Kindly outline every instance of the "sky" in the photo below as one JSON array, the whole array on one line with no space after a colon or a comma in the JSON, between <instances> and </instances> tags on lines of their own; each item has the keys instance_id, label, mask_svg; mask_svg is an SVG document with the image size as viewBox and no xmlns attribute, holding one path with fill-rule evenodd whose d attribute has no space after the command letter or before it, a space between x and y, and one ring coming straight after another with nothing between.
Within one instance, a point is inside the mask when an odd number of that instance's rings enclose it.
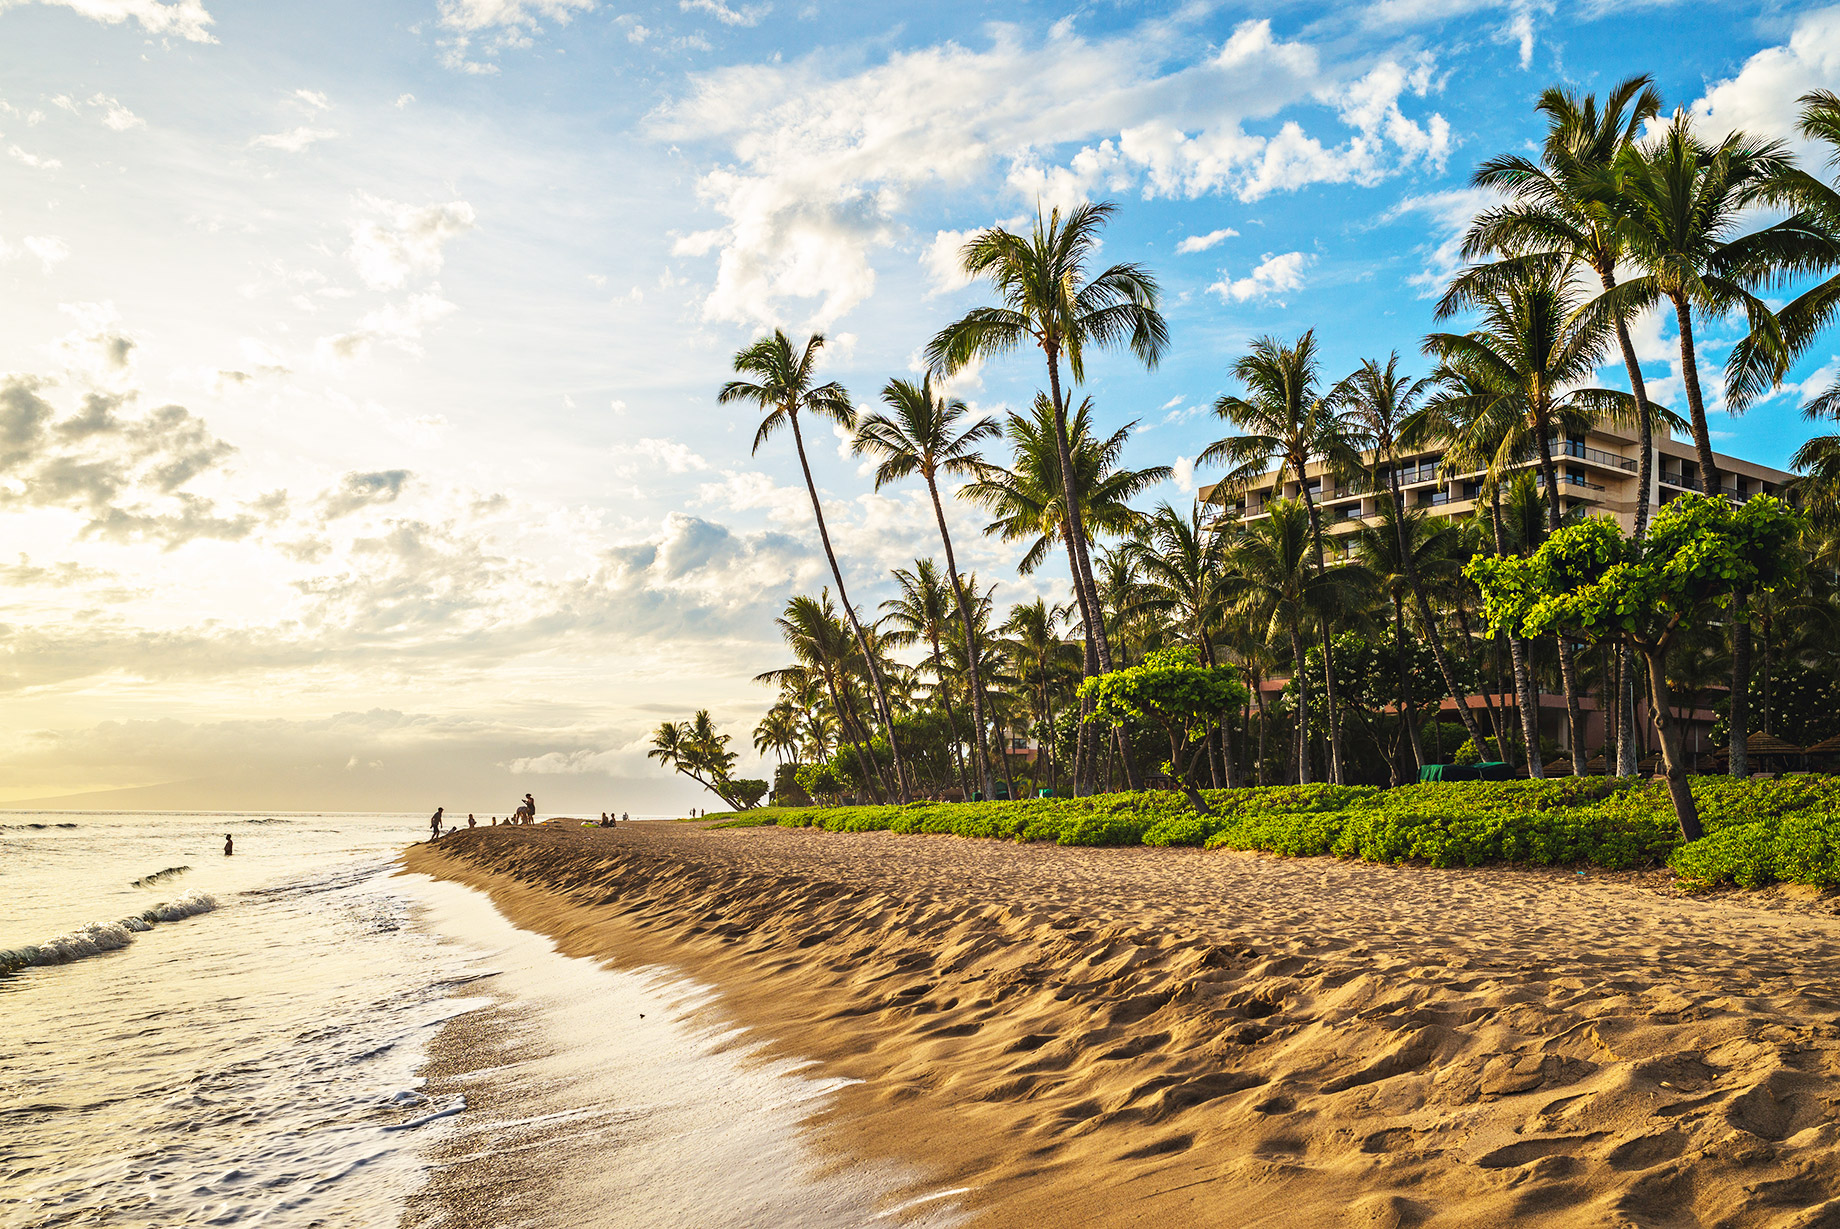
<instances>
[{"instance_id":1,"label":"sky","mask_svg":"<svg viewBox=\"0 0 1840 1229\"><path fill-rule=\"evenodd\" d=\"M1147 264L1161 281L1173 345L1154 372L1115 356L1091 362L1086 387L1104 429L1137 421L1127 461L1175 468L1149 499L1184 505L1211 475L1191 460L1227 430L1208 410L1249 338L1317 328L1331 375L1397 349L1413 365L1462 227L1485 200L1467 181L1481 158L1534 148L1536 93L1552 83L1596 93L1639 71L1716 134L1735 128L1792 140L1797 95L1840 85L1840 7L1626 0L1383 0L1338 4L863 5L824 0L317 0L0 0L0 807L60 798L93 807L508 810L529 789L541 808L671 813L714 800L645 759L650 730L707 706L761 775L748 735L773 696L751 678L787 659L771 621L789 596L829 582L788 436L750 453L756 420L714 400L735 351L770 327L828 335L826 371L869 405L888 378L916 374L926 340L983 296L952 259L970 232L1085 198L1117 202L1102 256ZM883 488L835 434L809 432L813 467L858 606L885 599L887 569L939 551L921 487ZM1734 419L1715 401L1715 448L1780 466L1806 434L1798 406L1840 370L1840 340L1822 340L1781 391ZM1025 578L967 505L949 508L959 558L1007 602L1062 590L1055 572ZM965 373L952 388L983 415L1027 404L1042 373L1021 354ZM1683 402L1671 326L1655 317L1635 329L1652 397ZM1721 363L1739 327L1715 320L1700 335L1707 368Z\"/></svg>"}]
</instances>

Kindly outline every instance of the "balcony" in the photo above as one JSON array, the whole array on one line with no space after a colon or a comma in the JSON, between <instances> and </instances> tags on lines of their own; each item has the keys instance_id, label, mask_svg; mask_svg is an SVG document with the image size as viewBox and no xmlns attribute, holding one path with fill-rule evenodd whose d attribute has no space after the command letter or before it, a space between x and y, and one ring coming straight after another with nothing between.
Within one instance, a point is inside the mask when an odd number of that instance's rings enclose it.
<instances>
[{"instance_id":1,"label":"balcony","mask_svg":"<svg viewBox=\"0 0 1840 1229\"><path fill-rule=\"evenodd\" d=\"M1438 463L1427 463L1416 468L1402 467L1399 471L1399 480L1402 486L1417 483L1436 480L1438 476L1440 467Z\"/></svg>"},{"instance_id":2,"label":"balcony","mask_svg":"<svg viewBox=\"0 0 1840 1229\"><path fill-rule=\"evenodd\" d=\"M1564 455L1633 473L1638 472L1638 462L1596 449L1574 441L1554 441L1554 455Z\"/></svg>"},{"instance_id":3,"label":"balcony","mask_svg":"<svg viewBox=\"0 0 1840 1229\"><path fill-rule=\"evenodd\" d=\"M1606 490L1602 485L1589 482L1581 477L1570 475L1560 474L1558 478L1559 483L1572 488L1600 492ZM1544 475L1536 475L1536 485L1544 486Z\"/></svg>"},{"instance_id":4,"label":"balcony","mask_svg":"<svg viewBox=\"0 0 1840 1229\"><path fill-rule=\"evenodd\" d=\"M1364 521L1365 517L1358 505L1332 509L1333 519L1338 522L1355 521Z\"/></svg>"}]
</instances>

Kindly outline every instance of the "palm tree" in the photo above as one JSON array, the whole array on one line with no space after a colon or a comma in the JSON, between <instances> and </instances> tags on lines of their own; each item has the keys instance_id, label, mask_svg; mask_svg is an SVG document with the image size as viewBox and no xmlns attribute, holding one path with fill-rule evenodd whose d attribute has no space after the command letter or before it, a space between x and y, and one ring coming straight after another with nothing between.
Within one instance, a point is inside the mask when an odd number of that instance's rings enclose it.
<instances>
[{"instance_id":1,"label":"palm tree","mask_svg":"<svg viewBox=\"0 0 1840 1229\"><path fill-rule=\"evenodd\" d=\"M1029 342L1040 348L1047 366L1053 426L1077 593L1083 619L1092 629L1099 671L1111 669L1110 654L1099 619L1086 526L1081 516L1067 405L1061 382L1062 359L1076 384L1085 381L1085 350L1124 347L1148 368L1156 366L1168 344L1167 326L1158 308L1159 286L1148 269L1133 263L1114 264L1088 279L1086 271L1098 252L1100 231L1116 208L1110 202L1082 203L1063 215L1057 207L1044 219L1039 210L1031 233L1021 236L997 225L976 233L961 249L961 267L973 278L989 278L998 294L1000 305L976 308L945 328L929 343L928 356L934 368L950 375L975 360L1004 355Z\"/></svg>"},{"instance_id":2,"label":"palm tree","mask_svg":"<svg viewBox=\"0 0 1840 1229\"><path fill-rule=\"evenodd\" d=\"M1204 521L1198 503L1184 514L1165 502L1148 515L1125 546L1125 554L1141 572L1143 593L1137 607L1172 620L1181 636L1196 647L1202 664L1211 668L1220 664L1213 642L1224 614L1222 587L1226 536L1216 532ZM1209 734L1209 755L1216 788L1238 786L1236 761L1216 729Z\"/></svg>"},{"instance_id":3,"label":"palm tree","mask_svg":"<svg viewBox=\"0 0 1840 1229\"><path fill-rule=\"evenodd\" d=\"M1780 281L1785 275L1821 265L1832 245L1796 217L1742 236L1748 207L1764 199L1793 167L1785 145L1732 132L1714 146L1698 138L1685 111L1679 111L1659 136L1623 151L1616 161L1622 255L1642 273L1602 295L1603 312L1625 318L1641 308L1664 301L1672 306L1679 335L1682 371L1703 492L1716 494L1722 486L1711 445L1694 338L1694 308L1719 315L1742 308L1752 324L1745 350L1750 362L1779 369L1786 349L1775 316L1754 290Z\"/></svg>"},{"instance_id":4,"label":"palm tree","mask_svg":"<svg viewBox=\"0 0 1840 1229\"><path fill-rule=\"evenodd\" d=\"M1013 451L1010 469L991 468L983 477L960 490L961 497L995 514L983 533L1007 542L1029 542L1018 569L1023 574L1033 573L1050 555L1057 541L1065 548L1070 566L1078 575L1074 541L1066 511L1054 406L1046 395L1038 393L1027 416L1010 412L1003 432ZM1131 471L1117 467L1135 419L1102 441L1094 438L1091 399L1084 399L1066 424L1079 520L1097 532L1127 534L1139 517L1128 501L1149 486L1167 479L1174 472L1166 465ZM1098 605L1095 585L1092 603L1077 601L1086 647L1085 675L1104 672L1098 658L1098 638L1104 634L1104 610ZM1076 765L1076 786L1090 783L1090 757ZM1130 783L1136 789L1135 767L1130 766Z\"/></svg>"},{"instance_id":5,"label":"palm tree","mask_svg":"<svg viewBox=\"0 0 1840 1229\"><path fill-rule=\"evenodd\" d=\"M875 475L876 489L917 472L925 481L946 555L946 563L972 672L969 681L973 713L977 775L984 798L991 797L990 763L983 706L983 687L976 673L978 656L972 641L972 627L938 488L940 475L978 477L985 469L975 444L1000 433L995 421L982 418L960 430L970 411L963 400L935 394L930 373L918 385L903 379L892 379L882 390L882 399L892 413L872 413L861 420L854 441L855 450L881 459Z\"/></svg>"},{"instance_id":6,"label":"palm tree","mask_svg":"<svg viewBox=\"0 0 1840 1229\"><path fill-rule=\"evenodd\" d=\"M819 533L842 606L862 654L881 721L889 741L900 797L907 800L907 780L884 684L853 606L850 602L829 535L803 443L798 417L802 410L849 429L855 425L855 413L846 390L837 382L815 384L817 357L826 342L822 334L813 334L797 353L786 334L777 328L771 336L762 338L735 355L733 365L735 372L755 377L754 381L736 380L725 383L718 395L718 404L747 403L765 413L753 441L753 453L782 426L790 425Z\"/></svg>"},{"instance_id":7,"label":"palm tree","mask_svg":"<svg viewBox=\"0 0 1840 1229\"><path fill-rule=\"evenodd\" d=\"M697 711L691 721L678 723L664 721L654 733L647 757L655 759L692 778L732 808L741 809L743 805L730 790L729 778L736 756L726 748L731 739L717 730L707 709Z\"/></svg>"},{"instance_id":8,"label":"palm tree","mask_svg":"<svg viewBox=\"0 0 1840 1229\"><path fill-rule=\"evenodd\" d=\"M1500 466L1502 450L1513 448L1510 458L1517 459L1530 448L1538 458L1550 529L1557 529L1565 516L1552 444L1557 433L1581 434L1601 419L1626 421L1635 415L1632 395L1581 384L1593 376L1609 335L1609 317L1579 313L1579 297L1566 268L1527 266L1516 276L1479 290L1473 300L1449 300L1438 309L1443 316L1465 304L1480 308L1482 324L1467 334L1440 332L1427 335L1424 347L1465 378L1471 396L1482 399L1470 417L1499 420L1506 429L1496 447L1495 468ZM1560 636L1558 646L1574 775L1585 774L1586 755L1575 656L1570 639Z\"/></svg>"},{"instance_id":9,"label":"palm tree","mask_svg":"<svg viewBox=\"0 0 1840 1229\"><path fill-rule=\"evenodd\" d=\"M1413 381L1398 371L1399 355L1394 351L1383 368L1375 359L1364 360L1360 368L1342 380L1331 393L1331 398L1345 407L1352 426L1359 432L1358 443L1384 466L1391 512L1386 516L1397 539L1395 556L1403 570L1403 577L1449 694L1456 699L1459 716L1470 739L1481 749L1486 741L1467 694L1459 684L1417 567L1416 552L1408 547L1407 536L1410 520L1406 513L1397 460L1401 446L1415 447L1424 442L1422 427L1427 420L1419 413L1423 397L1438 386L1434 375ZM1414 729L1414 754L1419 753Z\"/></svg>"},{"instance_id":10,"label":"palm tree","mask_svg":"<svg viewBox=\"0 0 1840 1229\"><path fill-rule=\"evenodd\" d=\"M892 647L902 647L924 641L930 646L929 662L938 684L940 703L950 730L953 758L966 798L971 797L971 786L958 753L959 731L951 697L948 672L941 647L942 637L948 633L955 607L959 610L967 644L972 643L969 617L962 604L947 593L932 559L918 559L913 569L897 568L892 572L900 593L882 604L883 622L893 627L882 638ZM970 662L974 720L982 722L982 704L978 689L975 658ZM972 746L982 756L985 743L979 730L973 737ZM962 588L954 582L953 589L962 594ZM985 798L990 796L986 779Z\"/></svg>"},{"instance_id":11,"label":"palm tree","mask_svg":"<svg viewBox=\"0 0 1840 1229\"><path fill-rule=\"evenodd\" d=\"M999 631L1006 637L1005 645L1015 664L1017 678L1028 688L1035 717L1040 755L1047 760L1050 788L1058 789L1058 764L1051 753L1054 736L1054 693L1081 672L1078 652L1062 638L1059 627L1066 616L1066 607L1050 604L1039 596L1034 602L1014 606Z\"/></svg>"},{"instance_id":12,"label":"palm tree","mask_svg":"<svg viewBox=\"0 0 1840 1229\"><path fill-rule=\"evenodd\" d=\"M875 781L878 776L866 751L867 734L851 696L847 671L851 663L849 634L836 615L828 591L817 598L801 595L790 598L784 612L775 619L801 670L815 673L822 681L842 731L850 739L865 786ZM757 676L757 681L782 683L792 671L769 671Z\"/></svg>"},{"instance_id":13,"label":"palm tree","mask_svg":"<svg viewBox=\"0 0 1840 1229\"><path fill-rule=\"evenodd\" d=\"M1364 524L1356 534L1356 556L1372 575L1391 605L1397 661L1399 712L1416 768L1426 764L1415 715L1407 652L1405 603L1422 590L1422 571L1442 572L1453 551L1456 529L1447 522L1432 524L1422 510L1406 508L1396 497L1382 505L1382 524ZM1449 671L1448 658L1441 651L1441 631L1426 619L1428 603L1419 602L1422 633L1437 654L1441 670ZM1467 696L1452 688L1460 697L1466 732L1479 750L1488 746L1478 721L1468 709ZM1445 673L1447 687L1455 676Z\"/></svg>"},{"instance_id":14,"label":"palm tree","mask_svg":"<svg viewBox=\"0 0 1840 1229\"><path fill-rule=\"evenodd\" d=\"M1201 451L1196 464L1225 463L1228 468L1221 485L1228 490L1244 488L1251 479L1271 469L1271 494L1277 495L1288 477L1298 483L1319 570L1326 566L1319 510L1311 494L1308 470L1313 462L1323 466L1326 486L1359 472L1362 462L1355 434L1338 405L1319 391L1320 360L1313 330L1307 330L1291 347L1268 335L1255 339L1248 354L1235 361L1231 374L1248 389L1245 397L1224 394L1214 402L1213 414L1239 428L1242 434L1223 438ZM1343 763L1338 700L1329 622L1321 628L1332 782L1343 783Z\"/></svg>"},{"instance_id":15,"label":"palm tree","mask_svg":"<svg viewBox=\"0 0 1840 1229\"><path fill-rule=\"evenodd\" d=\"M796 763L801 740L800 713L791 700L782 695L754 728L753 742L756 752L763 756L770 752L774 753L779 763L785 763L789 757Z\"/></svg>"},{"instance_id":16,"label":"palm tree","mask_svg":"<svg viewBox=\"0 0 1840 1229\"><path fill-rule=\"evenodd\" d=\"M1330 568L1312 566L1314 555L1309 511L1301 501L1280 498L1266 502L1268 515L1245 525L1232 542L1229 573L1223 578L1223 598L1241 616L1259 612L1269 620L1269 634L1286 638L1291 651L1297 695L1297 733L1296 764L1299 783L1310 783L1310 683L1304 644L1304 630L1311 625L1326 625L1337 610L1356 605L1364 598L1361 570L1344 564Z\"/></svg>"}]
</instances>

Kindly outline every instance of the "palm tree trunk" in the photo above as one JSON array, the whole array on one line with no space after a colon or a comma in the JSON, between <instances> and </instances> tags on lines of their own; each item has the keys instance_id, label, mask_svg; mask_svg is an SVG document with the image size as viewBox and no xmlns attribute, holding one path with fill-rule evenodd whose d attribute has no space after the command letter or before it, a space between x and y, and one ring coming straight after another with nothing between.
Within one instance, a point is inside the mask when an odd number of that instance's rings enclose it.
<instances>
[{"instance_id":1,"label":"palm tree trunk","mask_svg":"<svg viewBox=\"0 0 1840 1229\"><path fill-rule=\"evenodd\" d=\"M894 725L893 718L879 670L854 608L848 599L843 578L832 546L803 443L796 411L788 415L792 426L798 453L824 550L838 591L839 601L848 618L864 660L865 667L873 687L874 695L889 743L894 764L898 794L903 803L910 801L910 788Z\"/></svg>"},{"instance_id":2,"label":"palm tree trunk","mask_svg":"<svg viewBox=\"0 0 1840 1229\"><path fill-rule=\"evenodd\" d=\"M1290 637L1295 665L1294 677L1297 693L1297 739L1296 758L1299 784L1309 784L1311 780L1309 747L1310 731L1309 706L1309 679L1298 621L1293 617L1290 624Z\"/></svg>"},{"instance_id":3,"label":"palm tree trunk","mask_svg":"<svg viewBox=\"0 0 1840 1229\"><path fill-rule=\"evenodd\" d=\"M1585 758L1582 735L1582 718L1575 653L1569 637L1562 632L1556 636L1563 694L1567 717L1567 729L1573 775L1585 776ZM1545 415L1541 414L1536 425L1542 474L1545 480L1549 531L1557 531L1561 525L1562 514L1556 465L1552 456L1551 439Z\"/></svg>"},{"instance_id":4,"label":"palm tree trunk","mask_svg":"<svg viewBox=\"0 0 1840 1229\"><path fill-rule=\"evenodd\" d=\"M1761 674L1760 687L1762 706L1760 728L1765 735L1773 734L1772 713L1773 652L1771 608L1767 600L1761 613L1760 626L1761 650Z\"/></svg>"},{"instance_id":5,"label":"palm tree trunk","mask_svg":"<svg viewBox=\"0 0 1840 1229\"><path fill-rule=\"evenodd\" d=\"M986 796L990 794L989 756L984 717L977 642L971 615L956 565L955 556L934 475L928 472L926 478L945 552L949 576L954 589L965 642L976 739L976 753L980 785Z\"/></svg>"},{"instance_id":6,"label":"palm tree trunk","mask_svg":"<svg viewBox=\"0 0 1840 1229\"><path fill-rule=\"evenodd\" d=\"M1258 787L1263 788L1267 785L1268 726L1266 704L1262 688L1262 673L1258 671L1249 671L1252 681L1252 690L1257 712L1258 723L1256 777Z\"/></svg>"},{"instance_id":7,"label":"palm tree trunk","mask_svg":"<svg viewBox=\"0 0 1840 1229\"><path fill-rule=\"evenodd\" d=\"M1508 636L1515 685L1517 705L1520 711L1526 758L1530 779L1544 778L1539 739L1537 706L1534 702L1524 642L1517 634ZM1506 555L1505 534L1501 519L1498 489L1491 488L1491 512L1497 555Z\"/></svg>"},{"instance_id":8,"label":"palm tree trunk","mask_svg":"<svg viewBox=\"0 0 1840 1229\"><path fill-rule=\"evenodd\" d=\"M1679 332L1683 379L1686 389L1691 418L1691 427L1701 472L1701 491L1708 495L1717 494L1721 486L1719 473L1711 446L1697 363L1690 305L1685 296L1673 298Z\"/></svg>"},{"instance_id":9,"label":"palm tree trunk","mask_svg":"<svg viewBox=\"0 0 1840 1229\"><path fill-rule=\"evenodd\" d=\"M821 671L834 708L837 713L840 727L849 734L850 740L866 789L874 790L879 774L872 771L872 762L867 756L861 742L856 738L853 726L838 693L838 689L828 669Z\"/></svg>"},{"instance_id":10,"label":"palm tree trunk","mask_svg":"<svg viewBox=\"0 0 1840 1229\"><path fill-rule=\"evenodd\" d=\"M1091 568L1086 534L1076 486L1064 402L1058 370L1058 350L1046 349L1057 449L1061 468L1066 531L1076 587L1084 617L1088 619L1088 637L1093 641L1099 672L1111 671L1109 645L1107 641Z\"/></svg>"},{"instance_id":11,"label":"palm tree trunk","mask_svg":"<svg viewBox=\"0 0 1840 1229\"><path fill-rule=\"evenodd\" d=\"M1329 778L1333 784L1343 784L1342 748L1337 690L1333 656L1331 627L1325 618L1321 628L1321 644L1324 662L1326 714L1330 755ZM1326 566L1319 511L1310 495L1307 483L1299 471L1300 490L1309 517L1319 574L1326 570Z\"/></svg>"},{"instance_id":12,"label":"palm tree trunk","mask_svg":"<svg viewBox=\"0 0 1840 1229\"><path fill-rule=\"evenodd\" d=\"M933 652L933 664L940 687L940 700L948 722L952 758L961 789L968 800L970 794L969 781L959 749L960 740L954 708L951 701L950 688L945 676L941 645L936 633L929 633Z\"/></svg>"},{"instance_id":13,"label":"palm tree trunk","mask_svg":"<svg viewBox=\"0 0 1840 1229\"><path fill-rule=\"evenodd\" d=\"M1400 702L1398 716L1409 738L1409 744L1415 769L1422 769L1426 761L1418 728L1414 719L1412 690L1405 634L1403 603L1399 595L1394 594L1396 653ZM1477 737L1477 730L1472 730L1471 735L1480 750L1485 743Z\"/></svg>"},{"instance_id":14,"label":"palm tree trunk","mask_svg":"<svg viewBox=\"0 0 1840 1229\"><path fill-rule=\"evenodd\" d=\"M1426 638L1431 648L1449 694L1457 701L1458 713L1468 735L1479 749L1484 745L1486 738L1476 717L1470 707L1468 693L1457 682L1416 566L1416 560L1405 537L1403 496L1398 477L1398 466L1389 461L1388 468L1390 494L1393 502L1395 531L1402 564ZM1413 749L1422 768L1422 747L1414 732Z\"/></svg>"},{"instance_id":15,"label":"palm tree trunk","mask_svg":"<svg viewBox=\"0 0 1840 1229\"><path fill-rule=\"evenodd\" d=\"M1634 518L1634 538L1638 541L1645 537L1650 511L1653 458L1653 412L1647 395L1644 377L1621 311L1616 314L1615 330L1637 408L1640 452L1637 475L1638 488ZM1616 699L1617 727L1615 776L1635 775L1638 759L1636 752L1636 694L1634 649L1627 645L1618 648L1620 682ZM1605 292L1613 291L1616 282L1613 269L1601 269L1600 276Z\"/></svg>"},{"instance_id":16,"label":"palm tree trunk","mask_svg":"<svg viewBox=\"0 0 1840 1229\"><path fill-rule=\"evenodd\" d=\"M1741 600L1733 603L1731 612L1732 624L1732 667L1729 709L1729 776L1744 777L1749 775L1747 740L1750 730L1749 707L1749 684L1752 665L1753 640L1747 603Z\"/></svg>"}]
</instances>

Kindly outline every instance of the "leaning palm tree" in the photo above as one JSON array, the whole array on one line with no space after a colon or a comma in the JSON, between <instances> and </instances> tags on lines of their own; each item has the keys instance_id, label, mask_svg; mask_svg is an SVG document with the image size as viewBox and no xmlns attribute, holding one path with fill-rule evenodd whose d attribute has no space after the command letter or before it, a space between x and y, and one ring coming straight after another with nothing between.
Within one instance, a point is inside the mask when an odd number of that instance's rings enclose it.
<instances>
[{"instance_id":1,"label":"leaning palm tree","mask_svg":"<svg viewBox=\"0 0 1840 1229\"><path fill-rule=\"evenodd\" d=\"M1156 366L1168 344L1167 326L1158 308L1159 286L1148 269L1133 263L1114 264L1088 279L1087 269L1098 253L1101 229L1116 208L1110 202L1082 203L1063 215L1057 207L1045 219L1038 210L1033 230L1022 236L997 225L977 233L961 249L962 269L974 278L989 278L998 294L1000 305L976 308L942 330L927 347L934 368L950 374L976 360L1006 354L1028 343L1040 348L1046 364L1076 590L1084 621L1092 628L1100 671L1111 669L1110 653L1101 628L1085 524L1080 512L1067 402L1060 379L1063 358L1074 382L1084 382L1086 350L1122 346L1148 367Z\"/></svg>"},{"instance_id":2,"label":"leaning palm tree","mask_svg":"<svg viewBox=\"0 0 1840 1229\"><path fill-rule=\"evenodd\" d=\"M816 363L826 339L820 334L812 335L802 349L796 350L782 329L760 339L734 356L734 371L755 379L726 382L718 394L718 404L749 403L765 413L751 446L753 453L782 426L790 426L825 554L838 592L838 598L856 638L866 666L880 720L888 739L902 801L906 801L907 780L885 687L854 608L850 602L828 531L803 443L798 414L804 411L848 429L855 425L855 412L846 390L838 382L816 383Z\"/></svg>"},{"instance_id":3,"label":"leaning palm tree","mask_svg":"<svg viewBox=\"0 0 1840 1229\"><path fill-rule=\"evenodd\" d=\"M881 637L889 646L898 648L924 642L930 647L928 661L937 682L940 706L947 720L951 741L951 755L967 799L972 793L959 752L960 737L958 720L951 698L950 675L942 648L942 639L948 637L955 610L959 612L967 645L972 643L969 614L943 584L933 559L918 559L912 569L896 568L892 574L898 588L898 595L882 603L883 623L890 627ZM971 659L971 679L974 720L982 722L982 702L977 693L976 660ZM972 740L973 749L981 756L985 742L979 730ZM985 773L985 797L989 797L986 766ZM954 591L962 594L962 587L954 583Z\"/></svg>"},{"instance_id":4,"label":"leaning palm tree","mask_svg":"<svg viewBox=\"0 0 1840 1229\"><path fill-rule=\"evenodd\" d=\"M1581 434L1603 420L1626 422L1636 416L1632 395L1583 384L1593 376L1610 335L1610 317L1579 313L1580 297L1567 268L1528 266L1519 275L1479 290L1472 302L1452 301L1440 306L1441 315L1467 305L1480 309L1480 326L1465 334L1440 332L1427 335L1424 347L1465 378L1470 395L1481 401L1468 412L1471 419L1496 420L1507 429L1496 447L1495 465L1534 452L1545 492L1549 529L1558 529L1565 515L1553 445L1557 434ZM1574 775L1585 775L1586 756L1575 654L1569 638L1561 636L1558 647Z\"/></svg>"},{"instance_id":5,"label":"leaning palm tree","mask_svg":"<svg viewBox=\"0 0 1840 1229\"><path fill-rule=\"evenodd\" d=\"M777 761L783 764L790 758L796 762L801 739L799 711L789 699L782 696L767 712L756 726L753 735L753 744L757 753L763 756L770 752L774 753Z\"/></svg>"},{"instance_id":6,"label":"leaning palm tree","mask_svg":"<svg viewBox=\"0 0 1840 1229\"><path fill-rule=\"evenodd\" d=\"M975 448L979 441L997 435L1000 429L992 419L980 419L961 427L970 412L963 400L936 394L930 373L918 385L903 379L890 380L881 393L889 413L873 413L860 420L854 440L854 450L880 458L875 475L876 488L918 473L926 484L945 552L947 568L972 673L969 682L975 732L974 745L978 779L984 797L991 797L990 759L983 708L983 688L976 672L979 655L972 641L973 630L938 487L939 476L980 477L985 467Z\"/></svg>"},{"instance_id":7,"label":"leaning palm tree","mask_svg":"<svg viewBox=\"0 0 1840 1229\"><path fill-rule=\"evenodd\" d=\"M1395 351L1384 367L1370 358L1332 390L1330 398L1345 406L1359 446L1372 451L1375 461L1384 467L1391 511L1388 517L1396 540L1396 558L1449 695L1456 699L1459 714L1468 736L1479 749L1486 744L1482 728L1470 705L1467 692L1460 686L1417 567L1417 553L1408 547L1407 534L1411 518L1406 516L1398 463L1399 449L1424 443L1420 410L1424 397L1438 385L1434 375L1413 381L1398 370L1399 356Z\"/></svg>"},{"instance_id":8,"label":"leaning palm tree","mask_svg":"<svg viewBox=\"0 0 1840 1229\"><path fill-rule=\"evenodd\" d=\"M1359 472L1362 462L1356 434L1337 402L1323 395L1320 385L1320 358L1313 330L1308 330L1289 347L1270 335L1254 339L1250 351L1232 364L1232 376L1247 388L1244 397L1225 393L1214 402L1213 413L1242 432L1216 441L1201 452L1196 464L1224 463L1228 468L1220 486L1228 490L1243 489L1256 477L1270 470L1272 495L1279 494L1286 479L1296 480L1308 522L1319 571L1326 567L1320 512L1310 490L1309 469L1313 463L1323 469L1321 480L1327 486ZM1329 622L1321 627L1332 783L1343 784L1343 762L1338 698Z\"/></svg>"}]
</instances>

